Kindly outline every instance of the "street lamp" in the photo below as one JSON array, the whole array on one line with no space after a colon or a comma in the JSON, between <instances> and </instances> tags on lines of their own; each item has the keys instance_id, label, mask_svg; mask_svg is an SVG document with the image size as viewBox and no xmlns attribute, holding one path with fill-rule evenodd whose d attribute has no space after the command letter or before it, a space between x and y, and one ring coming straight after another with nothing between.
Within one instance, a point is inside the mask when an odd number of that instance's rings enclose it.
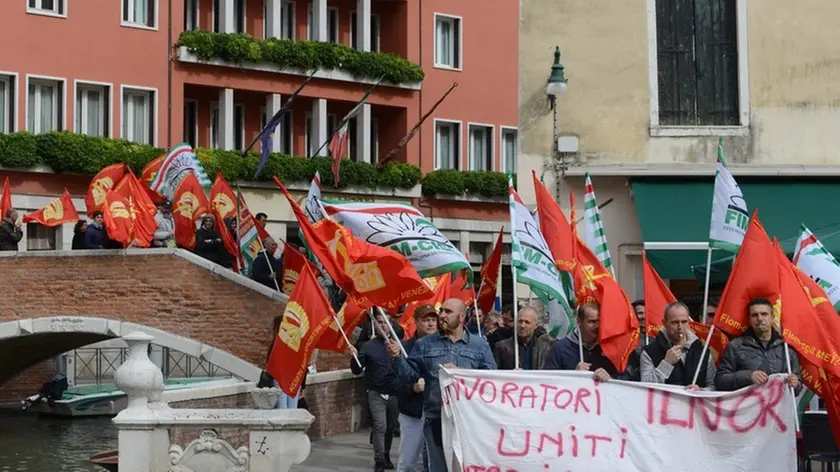
<instances>
[{"instance_id":1,"label":"street lamp","mask_svg":"<svg viewBox=\"0 0 840 472\"><path fill-rule=\"evenodd\" d=\"M567 82L564 71L564 67L560 62L561 53L558 45L554 52L554 61L551 67L551 71L546 84L546 91L553 114L553 139L552 148L553 154L552 158L543 169L544 172L549 168L555 171L556 198L559 200L563 195L563 181L565 177L565 171L567 164L563 156L559 151L558 144L559 129L558 124L558 111L556 107L556 101L558 96L564 93L567 89ZM559 175L556 173L559 169Z\"/></svg>"},{"instance_id":2,"label":"street lamp","mask_svg":"<svg viewBox=\"0 0 840 472\"><path fill-rule=\"evenodd\" d=\"M556 46L554 54L554 60L548 80L547 79L546 91L550 101L553 110L556 102L556 98L567 90L567 81L564 72L564 67L560 62L561 52L560 54L559 46Z\"/></svg>"}]
</instances>

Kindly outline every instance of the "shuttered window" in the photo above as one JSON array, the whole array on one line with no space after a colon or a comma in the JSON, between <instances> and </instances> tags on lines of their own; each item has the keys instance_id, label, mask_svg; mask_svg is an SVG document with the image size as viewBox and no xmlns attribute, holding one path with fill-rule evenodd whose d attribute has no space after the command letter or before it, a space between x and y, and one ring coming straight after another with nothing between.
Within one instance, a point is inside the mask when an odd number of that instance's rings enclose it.
<instances>
[{"instance_id":1,"label":"shuttered window","mask_svg":"<svg viewBox=\"0 0 840 472\"><path fill-rule=\"evenodd\" d=\"M728 126L739 125L737 22L736 0L656 0L657 49L659 105L659 125L670 126Z\"/></svg>"}]
</instances>

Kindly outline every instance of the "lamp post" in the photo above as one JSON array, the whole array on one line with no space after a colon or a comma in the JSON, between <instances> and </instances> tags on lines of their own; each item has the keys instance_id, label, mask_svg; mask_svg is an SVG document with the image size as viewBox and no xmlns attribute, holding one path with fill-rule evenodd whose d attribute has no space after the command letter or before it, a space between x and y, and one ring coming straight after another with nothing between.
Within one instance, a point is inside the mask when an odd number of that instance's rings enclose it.
<instances>
[{"instance_id":1,"label":"lamp post","mask_svg":"<svg viewBox=\"0 0 840 472\"><path fill-rule=\"evenodd\" d=\"M557 144L559 134L558 119L558 113L556 104L557 98L567 90L567 82L564 71L564 67L560 62L561 53L558 45L554 52L554 60L546 86L546 91L551 108L553 112L553 133L552 156L551 160L546 167L551 167L554 171L559 164L561 175L555 175L555 179L557 198L561 198L563 180L565 172L565 162L563 157L559 155ZM555 161L556 157L560 161Z\"/></svg>"}]
</instances>

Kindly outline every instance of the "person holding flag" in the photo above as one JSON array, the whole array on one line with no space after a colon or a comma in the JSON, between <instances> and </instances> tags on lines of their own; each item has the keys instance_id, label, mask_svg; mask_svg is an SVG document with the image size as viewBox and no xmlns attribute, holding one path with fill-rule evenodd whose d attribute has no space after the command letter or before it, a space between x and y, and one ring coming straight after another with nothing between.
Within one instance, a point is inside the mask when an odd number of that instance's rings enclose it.
<instances>
[{"instance_id":1,"label":"person holding flag","mask_svg":"<svg viewBox=\"0 0 840 472\"><path fill-rule=\"evenodd\" d=\"M22 223L18 218L18 214L15 210L11 208L5 211L4 218L0 227L0 251L18 251L18 244L21 240L23 236L22 229L21 230Z\"/></svg>"}]
</instances>

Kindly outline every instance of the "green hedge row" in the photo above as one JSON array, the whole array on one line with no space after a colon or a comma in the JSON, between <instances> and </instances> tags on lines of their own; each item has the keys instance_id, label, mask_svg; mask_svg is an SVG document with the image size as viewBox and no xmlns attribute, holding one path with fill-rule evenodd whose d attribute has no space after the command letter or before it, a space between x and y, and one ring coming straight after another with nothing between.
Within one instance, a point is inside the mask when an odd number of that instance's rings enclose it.
<instances>
[{"instance_id":1,"label":"green hedge row","mask_svg":"<svg viewBox=\"0 0 840 472\"><path fill-rule=\"evenodd\" d=\"M73 173L93 175L103 168L114 163L126 162L138 175L146 164L167 151L163 149L121 140L94 137L66 132L56 132L38 135L23 132L0 135L0 168L28 168L44 165L59 173ZM420 181L421 173L419 168L410 164L393 162L381 167L371 164L344 160L341 166L340 187L361 186L370 188L407 189L413 188ZM333 181L331 166L332 161L330 157L305 158L273 153L257 180L269 181L273 175L287 182L309 182L318 170L326 186L331 186ZM260 154L252 152L244 160L238 151L211 150L198 148L195 153L212 180L219 171L228 181L241 180L253 180Z\"/></svg>"},{"instance_id":2,"label":"green hedge row","mask_svg":"<svg viewBox=\"0 0 840 472\"><path fill-rule=\"evenodd\" d=\"M332 70L337 69L343 70L358 78L377 79L385 74L385 82L396 84L423 81L424 73L420 66L394 54L373 52L362 52L341 44L300 40L296 41L272 39L260 40L246 34L217 33L199 30L183 32L175 46L184 46L201 60L217 59L238 64L246 62L265 63L272 63L283 68L293 68L305 71L320 69Z\"/></svg>"},{"instance_id":3,"label":"green hedge row","mask_svg":"<svg viewBox=\"0 0 840 472\"><path fill-rule=\"evenodd\" d=\"M440 169L427 174L422 178L422 193L427 196L442 195L459 195L483 197L508 197L508 174L499 172L481 171L463 171L448 169ZM516 187L516 176L514 173L513 178L514 187Z\"/></svg>"}]
</instances>

